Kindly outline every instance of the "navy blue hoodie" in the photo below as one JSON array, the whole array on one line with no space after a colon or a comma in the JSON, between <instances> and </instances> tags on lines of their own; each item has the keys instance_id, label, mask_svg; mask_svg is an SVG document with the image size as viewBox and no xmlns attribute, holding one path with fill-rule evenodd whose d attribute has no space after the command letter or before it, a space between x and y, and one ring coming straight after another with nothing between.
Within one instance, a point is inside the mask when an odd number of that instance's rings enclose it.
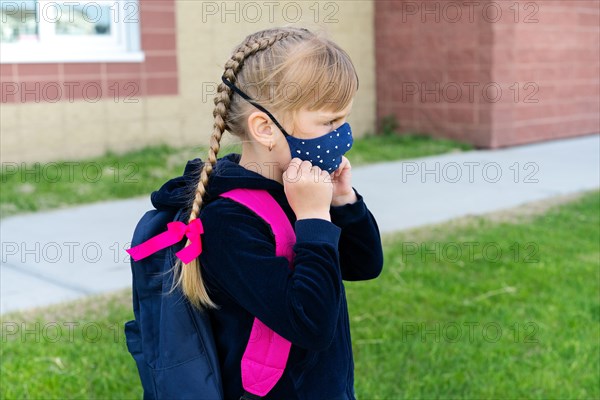
<instances>
[{"instance_id":1,"label":"navy blue hoodie","mask_svg":"<svg viewBox=\"0 0 600 400\"><path fill-rule=\"evenodd\" d=\"M243 392L240 364L251 330L254 316L293 344L283 376L265 399L328 399L354 399L354 368L346 297L342 280L358 281L376 278L382 272L383 254L378 226L362 197L356 190L358 202L330 208L331 222L318 218L297 220L287 200L282 184L239 165L240 154L231 153L219 159L210 177L205 202L200 215L204 228L202 237L203 249L200 259L203 277L211 298L221 309L210 311L221 368L225 398L237 400ZM294 269L290 270L287 258L275 256L275 240L268 225L248 209L232 200L217 196L234 188L266 189L283 209L295 230L297 240L294 246ZM189 207L202 163L199 158L188 162L183 176L170 180L150 196L157 210Z\"/></svg>"}]
</instances>

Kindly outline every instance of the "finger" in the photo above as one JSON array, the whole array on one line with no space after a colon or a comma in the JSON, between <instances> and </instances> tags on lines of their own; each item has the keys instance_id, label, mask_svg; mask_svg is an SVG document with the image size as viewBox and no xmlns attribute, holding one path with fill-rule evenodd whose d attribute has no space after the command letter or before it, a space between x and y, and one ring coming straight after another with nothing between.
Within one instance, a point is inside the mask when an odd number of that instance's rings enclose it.
<instances>
[{"instance_id":1,"label":"finger","mask_svg":"<svg viewBox=\"0 0 600 400\"><path fill-rule=\"evenodd\" d=\"M337 176L343 175L342 174L346 171L350 171L351 169L351 165L348 159L344 159L341 163L340 167L337 171Z\"/></svg>"},{"instance_id":2,"label":"finger","mask_svg":"<svg viewBox=\"0 0 600 400\"><path fill-rule=\"evenodd\" d=\"M295 158L291 160L289 165L285 172L285 176L290 179L296 179L298 175L301 162L302 161L297 158Z\"/></svg>"},{"instance_id":3,"label":"finger","mask_svg":"<svg viewBox=\"0 0 600 400\"><path fill-rule=\"evenodd\" d=\"M335 169L333 173L338 174L339 174L340 171L343 170L344 166L344 162L345 162L343 157L342 155L342 160L339 165L338 168Z\"/></svg>"},{"instance_id":4,"label":"finger","mask_svg":"<svg viewBox=\"0 0 600 400\"><path fill-rule=\"evenodd\" d=\"M314 169L315 165L314 167L309 161L303 161L300 167L301 172L300 173L304 175L308 174L313 173Z\"/></svg>"},{"instance_id":5,"label":"finger","mask_svg":"<svg viewBox=\"0 0 600 400\"><path fill-rule=\"evenodd\" d=\"M284 172L283 177L284 181L293 181L297 178L298 174L298 171L294 168L289 168Z\"/></svg>"},{"instance_id":6,"label":"finger","mask_svg":"<svg viewBox=\"0 0 600 400\"><path fill-rule=\"evenodd\" d=\"M288 167L289 168L291 166L295 167L296 169L301 165L302 161L301 159L297 158L292 158Z\"/></svg>"},{"instance_id":7,"label":"finger","mask_svg":"<svg viewBox=\"0 0 600 400\"><path fill-rule=\"evenodd\" d=\"M342 160L340 164L339 170L341 171L349 165L349 161L346 157L342 156Z\"/></svg>"},{"instance_id":8,"label":"finger","mask_svg":"<svg viewBox=\"0 0 600 400\"><path fill-rule=\"evenodd\" d=\"M346 163L346 167L349 169L351 169L351 164L348 158L347 158L343 156L343 160L344 159Z\"/></svg>"},{"instance_id":9,"label":"finger","mask_svg":"<svg viewBox=\"0 0 600 400\"><path fill-rule=\"evenodd\" d=\"M323 171L322 169L315 165L313 166L312 166L310 170L311 174L317 178L320 176Z\"/></svg>"}]
</instances>

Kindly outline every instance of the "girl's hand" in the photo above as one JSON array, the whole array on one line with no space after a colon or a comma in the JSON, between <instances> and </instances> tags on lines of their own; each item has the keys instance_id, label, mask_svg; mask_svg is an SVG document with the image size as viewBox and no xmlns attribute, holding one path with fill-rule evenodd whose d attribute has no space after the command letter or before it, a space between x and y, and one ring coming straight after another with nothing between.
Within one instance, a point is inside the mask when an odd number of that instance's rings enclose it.
<instances>
[{"instance_id":1,"label":"girl's hand","mask_svg":"<svg viewBox=\"0 0 600 400\"><path fill-rule=\"evenodd\" d=\"M334 206L340 206L348 203L352 204L358 200L351 184L351 165L348 159L344 156L342 156L342 161L338 169L331 174L333 186L333 193L331 205Z\"/></svg>"},{"instance_id":2,"label":"girl's hand","mask_svg":"<svg viewBox=\"0 0 600 400\"><path fill-rule=\"evenodd\" d=\"M308 161L303 161L297 158L293 158L287 168L283 175L284 190L289 203L298 220L302 219L315 218L330 220L329 208L332 201L332 183L328 173L313 165Z\"/></svg>"}]
</instances>

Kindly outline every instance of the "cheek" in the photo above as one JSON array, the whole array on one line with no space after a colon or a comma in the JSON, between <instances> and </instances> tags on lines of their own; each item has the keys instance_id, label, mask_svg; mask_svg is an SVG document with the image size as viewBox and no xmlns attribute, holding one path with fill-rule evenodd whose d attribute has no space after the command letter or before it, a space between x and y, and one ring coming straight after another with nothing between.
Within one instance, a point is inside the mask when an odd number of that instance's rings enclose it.
<instances>
[{"instance_id":1,"label":"cheek","mask_svg":"<svg viewBox=\"0 0 600 400\"><path fill-rule=\"evenodd\" d=\"M319 133L320 133L319 136L321 136L331 132L335 129L335 125L322 125L324 126L320 126Z\"/></svg>"},{"instance_id":2,"label":"cheek","mask_svg":"<svg viewBox=\"0 0 600 400\"><path fill-rule=\"evenodd\" d=\"M330 125L318 124L312 124L301 131L303 138L312 139L317 138L322 136L333 131L334 127Z\"/></svg>"}]
</instances>

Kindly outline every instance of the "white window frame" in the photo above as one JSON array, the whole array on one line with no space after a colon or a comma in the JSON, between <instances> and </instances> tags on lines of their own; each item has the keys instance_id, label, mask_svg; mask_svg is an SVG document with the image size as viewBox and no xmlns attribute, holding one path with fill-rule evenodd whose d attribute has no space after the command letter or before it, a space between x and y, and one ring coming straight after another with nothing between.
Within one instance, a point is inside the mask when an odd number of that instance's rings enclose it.
<instances>
[{"instance_id":1,"label":"white window frame","mask_svg":"<svg viewBox=\"0 0 600 400\"><path fill-rule=\"evenodd\" d=\"M39 40L35 42L0 43L0 64L17 63L63 63L86 62L92 63L103 62L143 62L146 58L141 48L139 0L38 0L37 16ZM92 3L111 7L111 34L106 36L88 37L78 37L74 35L59 35L55 34L56 20L56 14L51 14L59 3L66 3L67 7L77 4L81 5ZM20 0L15 0L15 4L21 4Z\"/></svg>"}]
</instances>

